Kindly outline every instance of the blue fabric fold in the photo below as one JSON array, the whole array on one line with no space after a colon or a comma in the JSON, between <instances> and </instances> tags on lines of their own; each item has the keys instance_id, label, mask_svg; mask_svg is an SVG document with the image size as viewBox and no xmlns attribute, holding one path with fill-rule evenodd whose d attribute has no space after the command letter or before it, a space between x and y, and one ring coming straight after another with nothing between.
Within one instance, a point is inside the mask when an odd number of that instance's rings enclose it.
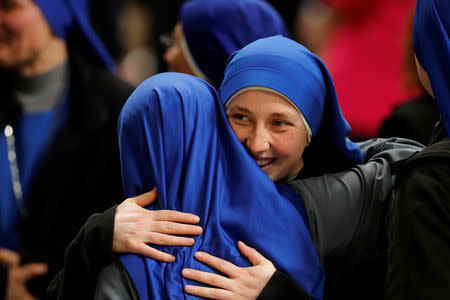
<instances>
[{"instance_id":1,"label":"blue fabric fold","mask_svg":"<svg viewBox=\"0 0 450 300\"><path fill-rule=\"evenodd\" d=\"M80 47L82 49L86 47L91 49L95 60L99 62L111 70L115 70L115 64L112 57L92 27L89 20L89 0L34 0L37 5L39 6L55 35L67 41L77 36L74 46ZM83 45L78 45L79 40L83 41Z\"/></svg>"},{"instance_id":2,"label":"blue fabric fold","mask_svg":"<svg viewBox=\"0 0 450 300\"><path fill-rule=\"evenodd\" d=\"M201 71L206 75L207 79L218 85L222 80L227 61L231 54L257 39L277 35L290 36L288 28L282 18L272 6L263 0L193 0L185 3L181 8L180 16L186 41L191 55Z\"/></svg>"},{"instance_id":3,"label":"blue fabric fold","mask_svg":"<svg viewBox=\"0 0 450 300\"><path fill-rule=\"evenodd\" d=\"M436 101L448 136L450 136L450 41L449 37L450 27L450 1L446 0L418 0L415 13L413 34L414 50L419 63L428 74L434 95Z\"/></svg>"},{"instance_id":4,"label":"blue fabric fold","mask_svg":"<svg viewBox=\"0 0 450 300\"><path fill-rule=\"evenodd\" d=\"M126 196L132 197L157 187L158 199L149 209L167 209L193 213L201 218L200 224L204 230L192 247L179 247L151 246L174 255L177 260L173 263L165 263L133 254L121 255L121 260L132 279L141 299L198 299L183 292L183 286L187 284L197 284L180 276L182 269L187 267L204 271L217 272L194 259L193 254L200 249L242 267L251 265L239 252L235 244L240 240L257 249L275 264L278 269L288 274L309 294L315 299L321 299L323 294L324 274L310 235L306 216L301 199L291 188L282 184L274 184L246 152L229 125L223 106L213 88L203 80L188 75L173 73L165 73L154 76L142 83L128 99L119 117L119 139L123 180Z\"/></svg>"},{"instance_id":5,"label":"blue fabric fold","mask_svg":"<svg viewBox=\"0 0 450 300\"><path fill-rule=\"evenodd\" d=\"M323 165L321 171L334 172L363 162L363 155L358 145L347 138L350 132L350 128L341 111L333 82L330 75L323 62L303 46L292 40L281 36L276 36L262 39L252 43L232 55L226 68L223 82L219 92L221 101L225 104L235 93L244 88L252 86L261 86L272 89L282 94L293 102L303 114L311 129L313 137L310 145L307 149L309 157L304 157L305 165L314 168Z\"/></svg>"}]
</instances>

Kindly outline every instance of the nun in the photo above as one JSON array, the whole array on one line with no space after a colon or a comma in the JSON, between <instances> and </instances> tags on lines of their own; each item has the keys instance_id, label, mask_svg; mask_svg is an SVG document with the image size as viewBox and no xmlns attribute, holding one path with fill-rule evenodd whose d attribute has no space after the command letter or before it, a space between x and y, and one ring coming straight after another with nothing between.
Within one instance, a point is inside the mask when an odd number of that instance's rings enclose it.
<instances>
[{"instance_id":1,"label":"nun","mask_svg":"<svg viewBox=\"0 0 450 300\"><path fill-rule=\"evenodd\" d=\"M412 157L401 165L392 202L389 210L390 222L388 229L389 255L385 295L387 299L447 299L450 292L450 272L447 266L450 259L449 211L450 199L450 41L450 2L446 0L418 0L415 13L413 35L414 49L419 77L424 87L435 100L442 120L437 124L430 144L426 149Z\"/></svg>"},{"instance_id":2,"label":"nun","mask_svg":"<svg viewBox=\"0 0 450 300\"><path fill-rule=\"evenodd\" d=\"M0 3L0 95L0 246L2 253L0 263L0 294L25 299L32 296L43 299L50 280L63 265L64 251L88 216L97 211L102 211L122 199L121 177L116 138L117 118L124 101L131 94L132 89L113 75L114 61L88 22L88 1L72 0L7 0Z\"/></svg>"}]
</instances>

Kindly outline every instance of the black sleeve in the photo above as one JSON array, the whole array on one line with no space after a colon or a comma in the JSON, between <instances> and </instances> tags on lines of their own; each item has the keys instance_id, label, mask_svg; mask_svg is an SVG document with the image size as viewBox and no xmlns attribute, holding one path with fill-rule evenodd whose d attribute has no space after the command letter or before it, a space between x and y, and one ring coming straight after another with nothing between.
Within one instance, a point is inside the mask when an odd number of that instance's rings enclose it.
<instances>
[{"instance_id":1,"label":"black sleeve","mask_svg":"<svg viewBox=\"0 0 450 300\"><path fill-rule=\"evenodd\" d=\"M103 268L100 273L96 288L95 296L94 300L138 300L140 299L133 282L131 278L123 265L119 259L115 259L112 263Z\"/></svg>"},{"instance_id":2,"label":"black sleeve","mask_svg":"<svg viewBox=\"0 0 450 300\"><path fill-rule=\"evenodd\" d=\"M443 161L435 161L421 164L411 169L399 183L389 210L388 240L389 244L388 259L388 271L385 289L385 299L407 300L430 299L448 299L450 292L450 269L448 265L450 259L450 163Z\"/></svg>"},{"instance_id":3,"label":"black sleeve","mask_svg":"<svg viewBox=\"0 0 450 300\"><path fill-rule=\"evenodd\" d=\"M0 300L5 300L6 296L6 292L8 281L8 268L4 265L0 263Z\"/></svg>"},{"instance_id":4,"label":"black sleeve","mask_svg":"<svg viewBox=\"0 0 450 300\"><path fill-rule=\"evenodd\" d=\"M261 293L257 298L259 300L283 299L287 299L306 300L311 299L309 295L300 287L290 277L283 273L277 270L273 275Z\"/></svg>"},{"instance_id":5,"label":"black sleeve","mask_svg":"<svg viewBox=\"0 0 450 300\"><path fill-rule=\"evenodd\" d=\"M113 260L112 245L113 241L114 219L117 206L114 206L101 214L95 214L90 217L80 231L77 236L71 243L66 251L64 265L64 269L59 272L49 285L47 292L49 299L93 299L94 297L97 280L101 269Z\"/></svg>"}]
</instances>

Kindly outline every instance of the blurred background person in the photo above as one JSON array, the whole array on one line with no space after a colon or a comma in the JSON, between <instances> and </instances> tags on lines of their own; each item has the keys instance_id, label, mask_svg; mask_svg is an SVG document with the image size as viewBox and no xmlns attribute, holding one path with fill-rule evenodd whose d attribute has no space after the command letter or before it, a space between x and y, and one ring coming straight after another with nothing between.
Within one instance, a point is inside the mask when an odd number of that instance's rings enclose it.
<instances>
[{"instance_id":1,"label":"blurred background person","mask_svg":"<svg viewBox=\"0 0 450 300\"><path fill-rule=\"evenodd\" d=\"M383 122L378 136L384 138L393 137L402 137L418 141L424 145L428 144L437 124L440 119L440 115L435 101L431 95L427 92L421 83L418 75L413 47L413 26L414 14L412 14L410 20L407 42L405 46L404 69L405 85L408 89L419 90L418 96L395 107L392 112Z\"/></svg>"},{"instance_id":2,"label":"blurred background person","mask_svg":"<svg viewBox=\"0 0 450 300\"><path fill-rule=\"evenodd\" d=\"M394 106L411 98L418 92L404 86L403 81L404 41L408 31L408 18L414 7L415 0L320 0L332 10L333 20L329 31L318 54L328 66L335 83L344 115L352 128L352 137L358 139L376 138L382 122L390 113Z\"/></svg>"},{"instance_id":3,"label":"blurred background person","mask_svg":"<svg viewBox=\"0 0 450 300\"><path fill-rule=\"evenodd\" d=\"M294 30L293 28L294 35L297 41L306 47L312 52L317 54L321 48L323 43L327 36L331 26L333 17L333 14L331 9L319 0L303 0L297 9L296 17L294 21Z\"/></svg>"},{"instance_id":4,"label":"blurred background person","mask_svg":"<svg viewBox=\"0 0 450 300\"><path fill-rule=\"evenodd\" d=\"M159 72L159 65L154 38L156 25L153 12L147 4L134 0L128 0L124 6L118 17L118 36L120 36L122 53L118 64L119 68L118 73L122 78L134 86L136 86L149 77Z\"/></svg>"},{"instance_id":5,"label":"blurred background person","mask_svg":"<svg viewBox=\"0 0 450 300\"><path fill-rule=\"evenodd\" d=\"M131 92L131 87L116 78L111 72L115 68L114 61L88 22L88 1L72 0L1 0L0 5L0 224L0 276L2 280L0 296L9 299L33 299L31 295L42 299L50 280L62 266L65 249L89 215L120 202L123 197L116 132L117 118L122 105Z\"/></svg>"},{"instance_id":6,"label":"blurred background person","mask_svg":"<svg viewBox=\"0 0 450 300\"><path fill-rule=\"evenodd\" d=\"M193 75L204 79L216 87L220 86L227 61L231 54L257 39L276 35L291 36L284 21L276 10L265 1L257 0L217 0L213 1L205 0L187 1L181 8L179 21L176 25L171 36L162 36L162 40L168 48L164 54L164 59L168 66L168 71L180 72Z\"/></svg>"},{"instance_id":7,"label":"blurred background person","mask_svg":"<svg viewBox=\"0 0 450 300\"><path fill-rule=\"evenodd\" d=\"M413 156L401 165L388 215L390 223L387 228L389 249L388 253L388 270L385 287L385 299L405 300L448 299L450 292L450 270L447 265L450 260L450 68L450 2L446 0L418 0L415 15L413 37L418 74L421 82L428 93L435 99L441 118L427 148Z\"/></svg>"}]
</instances>

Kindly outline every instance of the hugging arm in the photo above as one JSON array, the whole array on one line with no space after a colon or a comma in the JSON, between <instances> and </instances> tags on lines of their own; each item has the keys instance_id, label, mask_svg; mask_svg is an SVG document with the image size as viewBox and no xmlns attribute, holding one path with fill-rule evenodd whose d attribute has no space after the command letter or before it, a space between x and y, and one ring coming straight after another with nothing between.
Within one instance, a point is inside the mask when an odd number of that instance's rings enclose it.
<instances>
[{"instance_id":1,"label":"hugging arm","mask_svg":"<svg viewBox=\"0 0 450 300\"><path fill-rule=\"evenodd\" d=\"M156 200L156 190L136 197L127 199L119 205L111 208L100 214L95 214L90 217L66 251L64 269L58 273L51 283L48 289L48 295L50 299L93 299L99 274L104 267L113 262L115 257L114 253L135 253L151 257L157 260L169 262L174 260L173 256L150 247L147 243L166 245L179 245L188 246L193 244L194 240L190 238L180 237L172 235L181 234L196 235L202 232L201 226L190 225L198 222L198 217L191 214L165 210L153 211L142 208Z\"/></svg>"}]
</instances>

